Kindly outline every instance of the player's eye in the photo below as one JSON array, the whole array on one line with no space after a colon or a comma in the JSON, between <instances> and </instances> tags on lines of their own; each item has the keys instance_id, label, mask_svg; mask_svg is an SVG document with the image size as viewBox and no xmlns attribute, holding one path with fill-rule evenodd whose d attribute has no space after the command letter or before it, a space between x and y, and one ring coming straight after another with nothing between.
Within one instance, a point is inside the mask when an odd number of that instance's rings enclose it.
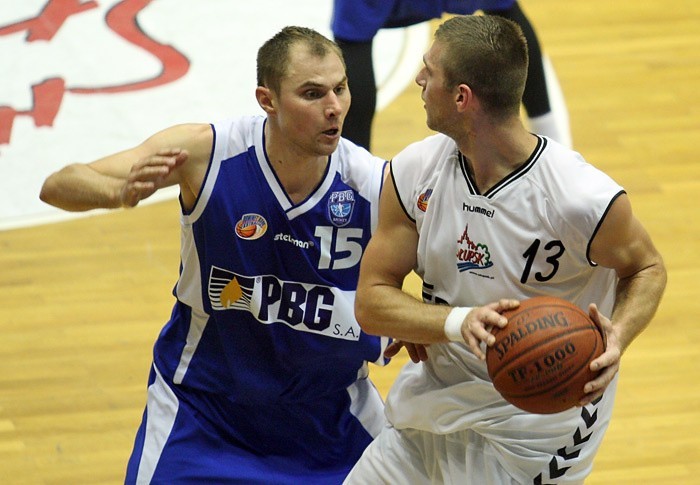
<instances>
[{"instance_id":1,"label":"player's eye","mask_svg":"<svg viewBox=\"0 0 700 485\"><path fill-rule=\"evenodd\" d=\"M321 97L322 97L322 93L320 91L316 90L308 90L304 92L304 97L307 99L317 99Z\"/></svg>"}]
</instances>

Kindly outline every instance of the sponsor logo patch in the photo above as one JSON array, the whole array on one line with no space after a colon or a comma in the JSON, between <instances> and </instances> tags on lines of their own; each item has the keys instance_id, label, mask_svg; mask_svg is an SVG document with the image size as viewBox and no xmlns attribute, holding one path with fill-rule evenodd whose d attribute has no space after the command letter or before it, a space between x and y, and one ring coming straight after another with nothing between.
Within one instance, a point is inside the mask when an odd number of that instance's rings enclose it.
<instances>
[{"instance_id":1,"label":"sponsor logo patch","mask_svg":"<svg viewBox=\"0 0 700 485\"><path fill-rule=\"evenodd\" d=\"M429 200L432 194L433 190L431 189L427 189L424 193L420 194L417 200L416 204L418 209L423 212L426 212L428 206Z\"/></svg>"},{"instance_id":2,"label":"sponsor logo patch","mask_svg":"<svg viewBox=\"0 0 700 485\"><path fill-rule=\"evenodd\" d=\"M283 324L297 331L313 333L339 339L356 341L360 339L361 330L354 316L353 304L355 299L346 292L334 287L322 285L281 280L273 275L244 276L212 265L207 290L212 310L217 311L237 310L248 312L261 324Z\"/></svg>"},{"instance_id":3,"label":"sponsor logo patch","mask_svg":"<svg viewBox=\"0 0 700 485\"><path fill-rule=\"evenodd\" d=\"M466 225L462 235L457 239L458 246L456 254L457 263L457 267L460 272L475 269L483 269L490 268L493 264L487 244L474 242L468 235L468 225Z\"/></svg>"},{"instance_id":4,"label":"sponsor logo patch","mask_svg":"<svg viewBox=\"0 0 700 485\"><path fill-rule=\"evenodd\" d=\"M235 227L235 231L238 237L245 240L254 240L263 236L267 230L267 221L260 215L252 213L250 214L245 214L237 223Z\"/></svg>"}]
</instances>

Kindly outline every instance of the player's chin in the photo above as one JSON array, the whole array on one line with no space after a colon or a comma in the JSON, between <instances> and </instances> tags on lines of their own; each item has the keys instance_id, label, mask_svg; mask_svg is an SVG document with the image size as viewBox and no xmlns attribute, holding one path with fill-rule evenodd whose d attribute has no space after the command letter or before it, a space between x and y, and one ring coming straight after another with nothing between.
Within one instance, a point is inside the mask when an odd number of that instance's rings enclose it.
<instances>
[{"instance_id":1,"label":"player's chin","mask_svg":"<svg viewBox=\"0 0 700 485\"><path fill-rule=\"evenodd\" d=\"M318 145L320 150L325 154L329 155L335 151L339 143L340 139L340 132L332 134L328 134L324 132L320 136Z\"/></svg>"}]
</instances>

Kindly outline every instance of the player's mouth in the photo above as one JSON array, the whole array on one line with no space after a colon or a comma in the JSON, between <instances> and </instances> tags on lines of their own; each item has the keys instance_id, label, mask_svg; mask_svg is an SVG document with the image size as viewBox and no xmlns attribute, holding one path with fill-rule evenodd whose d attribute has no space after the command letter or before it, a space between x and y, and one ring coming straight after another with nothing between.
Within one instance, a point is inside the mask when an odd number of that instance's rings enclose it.
<instances>
[{"instance_id":1,"label":"player's mouth","mask_svg":"<svg viewBox=\"0 0 700 485\"><path fill-rule=\"evenodd\" d=\"M334 138L339 136L340 134L340 129L336 127L337 128L333 128L323 131L322 133L327 136Z\"/></svg>"}]
</instances>

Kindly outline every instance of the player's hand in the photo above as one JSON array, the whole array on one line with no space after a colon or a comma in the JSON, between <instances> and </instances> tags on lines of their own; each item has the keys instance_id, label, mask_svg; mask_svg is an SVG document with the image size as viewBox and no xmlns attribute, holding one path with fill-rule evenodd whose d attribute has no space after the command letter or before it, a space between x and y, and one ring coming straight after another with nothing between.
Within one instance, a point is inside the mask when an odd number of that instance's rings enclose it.
<instances>
[{"instance_id":1,"label":"player's hand","mask_svg":"<svg viewBox=\"0 0 700 485\"><path fill-rule=\"evenodd\" d=\"M462 334L467 344L474 354L481 360L485 360L485 354L481 347L481 341L488 346L492 346L495 342L495 336L489 331L494 327L504 328L509 321L501 314L505 311L519 307L520 301L512 299L502 299L497 302L494 302L481 307L477 307L470 311L463 323L461 328Z\"/></svg>"},{"instance_id":2,"label":"player's hand","mask_svg":"<svg viewBox=\"0 0 700 485\"><path fill-rule=\"evenodd\" d=\"M611 382L619 370L621 354L622 353L619 341L614 331L611 321L599 312L596 304L589 304L589 317L603 329L605 345L605 350L602 355L592 361L590 365L590 369L595 372L600 371L600 374L593 380L585 384L584 388L585 396L579 403L580 407L586 405L602 396L604 391Z\"/></svg>"},{"instance_id":3,"label":"player's hand","mask_svg":"<svg viewBox=\"0 0 700 485\"><path fill-rule=\"evenodd\" d=\"M135 207L140 201L145 199L150 196L165 185L165 180L173 171L184 163L188 157L187 151L179 149L163 149L154 154L139 160L132 167L126 181L121 190L120 195L120 199L122 207Z\"/></svg>"},{"instance_id":4,"label":"player's hand","mask_svg":"<svg viewBox=\"0 0 700 485\"><path fill-rule=\"evenodd\" d=\"M414 363L428 360L427 349L428 345L424 344L417 344L399 340L395 340L390 344L388 345L384 352L384 358L391 358L398 354L402 347L408 351L409 356Z\"/></svg>"}]
</instances>

